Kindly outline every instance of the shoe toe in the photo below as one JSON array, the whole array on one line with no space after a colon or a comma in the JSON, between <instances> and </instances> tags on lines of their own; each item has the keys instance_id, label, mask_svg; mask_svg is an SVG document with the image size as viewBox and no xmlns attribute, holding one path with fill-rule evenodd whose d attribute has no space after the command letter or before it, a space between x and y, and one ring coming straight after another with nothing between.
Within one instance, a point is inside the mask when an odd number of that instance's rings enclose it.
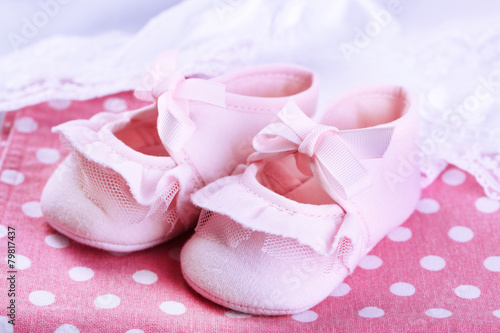
<instances>
[{"instance_id":1,"label":"shoe toe","mask_svg":"<svg viewBox=\"0 0 500 333\"><path fill-rule=\"evenodd\" d=\"M214 302L237 311L261 315L283 315L303 312L317 304L327 297L336 286L341 283L347 274L344 268L327 268L325 264L326 258L322 256L323 262L316 257L289 260L269 255L261 250L256 244L263 244L266 234L255 231L248 240L242 242L235 247L228 246L215 241L204 238L196 234L186 243L181 253L181 263L183 275L190 286L201 295Z\"/></svg>"},{"instance_id":2,"label":"shoe toe","mask_svg":"<svg viewBox=\"0 0 500 333\"><path fill-rule=\"evenodd\" d=\"M74 240L81 243L106 250L124 252L135 251L150 247L165 241L165 235L169 235L172 225L161 220L155 221L144 221L140 223L128 223L108 213L89 199L79 184L77 175L72 160L68 158L60 164L47 183L41 196L41 206L45 220L56 230Z\"/></svg>"}]
</instances>

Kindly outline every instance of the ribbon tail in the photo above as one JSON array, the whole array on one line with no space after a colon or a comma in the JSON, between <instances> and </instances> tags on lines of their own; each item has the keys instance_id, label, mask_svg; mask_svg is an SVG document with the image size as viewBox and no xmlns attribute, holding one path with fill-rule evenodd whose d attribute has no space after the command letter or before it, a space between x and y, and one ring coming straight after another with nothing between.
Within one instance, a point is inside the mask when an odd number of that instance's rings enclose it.
<instances>
[{"instance_id":1,"label":"ribbon tail","mask_svg":"<svg viewBox=\"0 0 500 333\"><path fill-rule=\"evenodd\" d=\"M394 130L394 127L381 127L379 128L373 128L349 130L341 131L339 135L348 145L353 153L360 159L370 159L383 157L391 141Z\"/></svg>"},{"instance_id":2,"label":"ribbon tail","mask_svg":"<svg viewBox=\"0 0 500 333\"><path fill-rule=\"evenodd\" d=\"M183 107L176 101L171 98L167 92L158 98L158 117L157 124L159 135L167 150L176 152L182 149L190 138L195 130L195 125L183 109Z\"/></svg>"},{"instance_id":3,"label":"ribbon tail","mask_svg":"<svg viewBox=\"0 0 500 333\"><path fill-rule=\"evenodd\" d=\"M336 193L344 200L353 196L368 188L371 184L371 179L367 170L354 154L350 150L339 136L335 135L326 136L319 145L315 153L317 161L317 165L323 174L331 188Z\"/></svg>"}]
</instances>

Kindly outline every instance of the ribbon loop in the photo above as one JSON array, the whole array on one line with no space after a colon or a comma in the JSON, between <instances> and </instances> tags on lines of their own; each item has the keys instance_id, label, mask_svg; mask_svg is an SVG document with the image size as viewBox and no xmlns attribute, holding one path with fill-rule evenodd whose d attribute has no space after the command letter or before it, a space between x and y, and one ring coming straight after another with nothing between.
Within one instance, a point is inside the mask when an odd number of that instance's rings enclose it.
<instances>
[{"instance_id":1,"label":"ribbon loop","mask_svg":"<svg viewBox=\"0 0 500 333\"><path fill-rule=\"evenodd\" d=\"M225 107L225 87L223 84L207 80L191 78L186 79L183 74L176 69L178 50L173 51L166 51L157 56L151 67L144 75L140 86L136 88L134 93L137 98L147 101L156 103L158 110L158 120L157 122L158 132L164 145L169 151L174 152L181 150L192 135L196 128L195 124L189 116L189 100L201 102L221 107Z\"/></svg>"},{"instance_id":2,"label":"ribbon loop","mask_svg":"<svg viewBox=\"0 0 500 333\"><path fill-rule=\"evenodd\" d=\"M156 101L162 94L168 92L173 93L180 84L182 82L186 79L181 73L177 72L173 72L173 73L161 79L152 87L151 94Z\"/></svg>"},{"instance_id":3,"label":"ribbon loop","mask_svg":"<svg viewBox=\"0 0 500 333\"><path fill-rule=\"evenodd\" d=\"M305 115L294 102L290 102L277 114L282 122L269 125L262 130L254 139L253 144L256 152L249 157L250 162L266 159L277 159L290 154L296 154L297 167L305 174L311 174L311 170L324 176L331 189L338 194L341 198L346 199L355 195L370 186L371 182L368 172L361 161L363 159L382 158L389 145L394 127L372 128L349 130L340 130L335 127L318 124Z\"/></svg>"}]
</instances>

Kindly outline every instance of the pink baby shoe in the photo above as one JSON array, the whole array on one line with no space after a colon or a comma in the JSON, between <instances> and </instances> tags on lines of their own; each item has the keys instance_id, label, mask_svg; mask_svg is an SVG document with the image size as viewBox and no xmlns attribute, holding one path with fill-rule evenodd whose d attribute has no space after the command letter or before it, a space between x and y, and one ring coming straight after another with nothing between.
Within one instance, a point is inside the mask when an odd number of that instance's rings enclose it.
<instances>
[{"instance_id":1,"label":"pink baby shoe","mask_svg":"<svg viewBox=\"0 0 500 333\"><path fill-rule=\"evenodd\" d=\"M181 265L184 278L193 289L213 302L241 312L263 315L282 315L303 312L325 299L355 268L360 260L391 230L404 222L414 212L420 193L418 166L411 169L401 167L413 152L417 152L416 140L418 119L416 108L405 90L396 86L376 86L355 90L333 101L319 123L312 121L293 103L287 104L278 115L282 122L268 125L253 140L255 151L249 158L250 165L237 169L233 175L215 181L193 195L193 202L203 208L195 234L184 246L181 253Z\"/></svg>"},{"instance_id":2,"label":"pink baby shoe","mask_svg":"<svg viewBox=\"0 0 500 333\"><path fill-rule=\"evenodd\" d=\"M166 241L195 226L200 209L191 203L190 197L193 192L206 184L229 174L253 152L251 140L256 133L275 119L278 112L289 100L293 100L309 114L315 111L319 83L316 75L307 69L292 65L278 64L256 66L212 79L186 78L175 69L175 54L169 52L161 55L156 61L152 71L146 76L141 89L136 90L136 96L154 102L149 106L137 110L120 113L100 113L88 120L75 120L53 128L71 150L70 155L57 169L49 180L42 194L41 203L45 219L59 232L81 243L112 251L132 251L144 249ZM149 81L153 82L150 89L146 88Z\"/></svg>"}]
</instances>

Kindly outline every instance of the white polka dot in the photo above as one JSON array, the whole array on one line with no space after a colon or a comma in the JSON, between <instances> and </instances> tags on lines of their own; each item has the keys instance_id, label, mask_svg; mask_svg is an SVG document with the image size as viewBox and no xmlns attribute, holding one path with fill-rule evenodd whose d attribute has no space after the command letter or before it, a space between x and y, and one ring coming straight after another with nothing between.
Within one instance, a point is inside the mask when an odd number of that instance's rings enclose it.
<instances>
[{"instance_id":1,"label":"white polka dot","mask_svg":"<svg viewBox=\"0 0 500 333\"><path fill-rule=\"evenodd\" d=\"M409 240L412 236L412 232L409 228L405 227L399 227L389 232L388 237L389 239L395 242L403 242Z\"/></svg>"},{"instance_id":2,"label":"white polka dot","mask_svg":"<svg viewBox=\"0 0 500 333\"><path fill-rule=\"evenodd\" d=\"M96 298L94 302L94 305L99 308L107 309L111 309L117 307L120 303L120 299L118 296L111 294L105 294L107 295L102 295Z\"/></svg>"},{"instance_id":3,"label":"white polka dot","mask_svg":"<svg viewBox=\"0 0 500 333\"><path fill-rule=\"evenodd\" d=\"M86 281L90 279L94 276L94 272L92 269L85 267L72 267L74 268L70 269L68 273L72 280L81 282L82 281Z\"/></svg>"},{"instance_id":4,"label":"white polka dot","mask_svg":"<svg viewBox=\"0 0 500 333\"><path fill-rule=\"evenodd\" d=\"M60 326L59 326L54 333L78 333L80 332L78 328L76 326L69 324L64 324Z\"/></svg>"},{"instance_id":5,"label":"white polka dot","mask_svg":"<svg viewBox=\"0 0 500 333\"><path fill-rule=\"evenodd\" d=\"M71 105L71 100L63 100L55 99L57 100L52 100L48 102L48 105L52 108L56 110L63 110L67 108Z\"/></svg>"},{"instance_id":6,"label":"white polka dot","mask_svg":"<svg viewBox=\"0 0 500 333\"><path fill-rule=\"evenodd\" d=\"M398 296L412 296L415 292L415 287L412 285L408 283L402 282L397 282L399 283L394 283L390 288L391 293Z\"/></svg>"},{"instance_id":7,"label":"white polka dot","mask_svg":"<svg viewBox=\"0 0 500 333\"><path fill-rule=\"evenodd\" d=\"M420 261L420 265L425 269L432 271L438 271L442 269L446 266L446 261L442 258L438 256L430 255L429 256L423 257Z\"/></svg>"},{"instance_id":8,"label":"white polka dot","mask_svg":"<svg viewBox=\"0 0 500 333\"><path fill-rule=\"evenodd\" d=\"M445 309L437 308L432 308L434 309L430 309L425 312L426 314L427 315L434 318L438 318L440 319L450 317L452 314L453 313Z\"/></svg>"},{"instance_id":9,"label":"white polka dot","mask_svg":"<svg viewBox=\"0 0 500 333\"><path fill-rule=\"evenodd\" d=\"M351 289L349 285L345 283L341 283L335 290L330 293L330 296L337 297L341 297L347 295L350 291Z\"/></svg>"},{"instance_id":10,"label":"white polka dot","mask_svg":"<svg viewBox=\"0 0 500 333\"><path fill-rule=\"evenodd\" d=\"M483 263L486 269L487 269L493 272L500 272L500 256L491 256L486 259L485 259Z\"/></svg>"},{"instance_id":11,"label":"white polka dot","mask_svg":"<svg viewBox=\"0 0 500 333\"><path fill-rule=\"evenodd\" d=\"M129 254L129 252L118 252L110 251L108 252L114 256L119 256L117 257L125 256Z\"/></svg>"},{"instance_id":12,"label":"white polka dot","mask_svg":"<svg viewBox=\"0 0 500 333\"><path fill-rule=\"evenodd\" d=\"M42 163L45 164L53 164L57 162L60 158L60 154L58 150L51 148L39 148L36 153L37 160Z\"/></svg>"},{"instance_id":13,"label":"white polka dot","mask_svg":"<svg viewBox=\"0 0 500 333\"><path fill-rule=\"evenodd\" d=\"M456 186L460 185L464 183L466 179L466 174L462 171L454 168L447 171L442 174L441 180L446 184L452 186Z\"/></svg>"},{"instance_id":14,"label":"white polka dot","mask_svg":"<svg viewBox=\"0 0 500 333\"><path fill-rule=\"evenodd\" d=\"M55 296L51 292L43 290L39 290L41 291L34 291L30 293L29 298L30 302L35 305L38 306L46 306L52 304L55 300Z\"/></svg>"},{"instance_id":15,"label":"white polka dot","mask_svg":"<svg viewBox=\"0 0 500 333\"><path fill-rule=\"evenodd\" d=\"M19 270L23 270L28 268L31 266L31 262L30 259L22 255L18 254L16 254L15 257L14 262L15 260L15 268ZM8 264L8 257L6 257L5 260Z\"/></svg>"},{"instance_id":16,"label":"white polka dot","mask_svg":"<svg viewBox=\"0 0 500 333\"><path fill-rule=\"evenodd\" d=\"M24 133L30 133L34 132L38 128L38 124L37 123L33 118L29 117L24 117L19 119L15 122L15 126L18 131Z\"/></svg>"},{"instance_id":17,"label":"white polka dot","mask_svg":"<svg viewBox=\"0 0 500 333\"><path fill-rule=\"evenodd\" d=\"M381 309L376 307L366 307L358 312L358 315L365 318L377 318L382 316L386 313Z\"/></svg>"},{"instance_id":18,"label":"white polka dot","mask_svg":"<svg viewBox=\"0 0 500 333\"><path fill-rule=\"evenodd\" d=\"M296 314L295 313L292 317L293 319L297 321L306 323L315 321L318 317L318 314L315 312L311 310Z\"/></svg>"},{"instance_id":19,"label":"white polka dot","mask_svg":"<svg viewBox=\"0 0 500 333\"><path fill-rule=\"evenodd\" d=\"M132 276L132 278L137 282L141 284L149 285L155 283L158 279L158 275L153 272L146 270L136 271Z\"/></svg>"},{"instance_id":20,"label":"white polka dot","mask_svg":"<svg viewBox=\"0 0 500 333\"><path fill-rule=\"evenodd\" d=\"M24 204L23 204L22 208L22 212L27 216L34 218L38 218L43 216L43 215L40 204L38 201L32 201Z\"/></svg>"},{"instance_id":21,"label":"white polka dot","mask_svg":"<svg viewBox=\"0 0 500 333\"><path fill-rule=\"evenodd\" d=\"M455 294L460 297L462 298L469 299L474 299L479 297L481 293L480 289L474 286L470 285L461 285L455 289Z\"/></svg>"},{"instance_id":22,"label":"white polka dot","mask_svg":"<svg viewBox=\"0 0 500 333\"><path fill-rule=\"evenodd\" d=\"M456 226L454 227L453 227L449 230L448 235L452 240L459 242L467 242L471 240L474 236L474 232L470 229L466 227L460 226Z\"/></svg>"},{"instance_id":23,"label":"white polka dot","mask_svg":"<svg viewBox=\"0 0 500 333\"><path fill-rule=\"evenodd\" d=\"M167 302L163 302L160 306L160 309L164 312L171 315L180 315L186 312L186 307L181 303L173 301L165 301Z\"/></svg>"},{"instance_id":24,"label":"white polka dot","mask_svg":"<svg viewBox=\"0 0 500 333\"><path fill-rule=\"evenodd\" d=\"M108 111L115 112L119 112L124 111L128 108L127 107L126 101L120 98L109 98L104 101L104 109Z\"/></svg>"},{"instance_id":25,"label":"white polka dot","mask_svg":"<svg viewBox=\"0 0 500 333\"><path fill-rule=\"evenodd\" d=\"M12 333L14 332L13 325L9 323L10 318L9 318L5 316L0 316L0 332L5 333Z\"/></svg>"},{"instance_id":26,"label":"white polka dot","mask_svg":"<svg viewBox=\"0 0 500 333\"><path fill-rule=\"evenodd\" d=\"M6 227L2 225L0 225L0 238L1 238L5 237L8 233L8 231L7 227Z\"/></svg>"},{"instance_id":27,"label":"white polka dot","mask_svg":"<svg viewBox=\"0 0 500 333\"><path fill-rule=\"evenodd\" d=\"M144 333L144 331L139 329L132 329L125 332L126 333Z\"/></svg>"},{"instance_id":28,"label":"white polka dot","mask_svg":"<svg viewBox=\"0 0 500 333\"><path fill-rule=\"evenodd\" d=\"M179 247L175 247L171 249L170 249L168 253L169 253L170 258L174 259L172 260L180 261L180 256L181 248Z\"/></svg>"},{"instance_id":29,"label":"white polka dot","mask_svg":"<svg viewBox=\"0 0 500 333\"><path fill-rule=\"evenodd\" d=\"M382 264L382 259L374 255L367 255L359 262L358 266L362 268L368 270L375 269L379 268Z\"/></svg>"},{"instance_id":30,"label":"white polka dot","mask_svg":"<svg viewBox=\"0 0 500 333\"><path fill-rule=\"evenodd\" d=\"M0 177L0 181L10 185L18 185L24 182L25 178L23 174L20 172L13 170L8 170L8 169L3 171Z\"/></svg>"},{"instance_id":31,"label":"white polka dot","mask_svg":"<svg viewBox=\"0 0 500 333\"><path fill-rule=\"evenodd\" d=\"M424 214L430 214L435 213L439 211L440 207L439 203L436 200L427 198L425 199L421 199L418 204L416 209L420 212Z\"/></svg>"},{"instance_id":32,"label":"white polka dot","mask_svg":"<svg viewBox=\"0 0 500 333\"><path fill-rule=\"evenodd\" d=\"M496 310L492 312L494 316L500 318L500 310Z\"/></svg>"},{"instance_id":33,"label":"white polka dot","mask_svg":"<svg viewBox=\"0 0 500 333\"><path fill-rule=\"evenodd\" d=\"M59 234L53 234L45 237L45 240L46 244L54 248L64 248L68 246L69 244L69 240L66 236Z\"/></svg>"},{"instance_id":34,"label":"white polka dot","mask_svg":"<svg viewBox=\"0 0 500 333\"><path fill-rule=\"evenodd\" d=\"M227 311L225 314L227 317L237 319L242 319L251 317L251 315L250 314L234 311Z\"/></svg>"},{"instance_id":35,"label":"white polka dot","mask_svg":"<svg viewBox=\"0 0 500 333\"><path fill-rule=\"evenodd\" d=\"M500 202L497 200L492 199L487 197L481 197L476 200L475 205L476 209L481 212L486 214L493 213L499 210L500 208Z\"/></svg>"}]
</instances>

